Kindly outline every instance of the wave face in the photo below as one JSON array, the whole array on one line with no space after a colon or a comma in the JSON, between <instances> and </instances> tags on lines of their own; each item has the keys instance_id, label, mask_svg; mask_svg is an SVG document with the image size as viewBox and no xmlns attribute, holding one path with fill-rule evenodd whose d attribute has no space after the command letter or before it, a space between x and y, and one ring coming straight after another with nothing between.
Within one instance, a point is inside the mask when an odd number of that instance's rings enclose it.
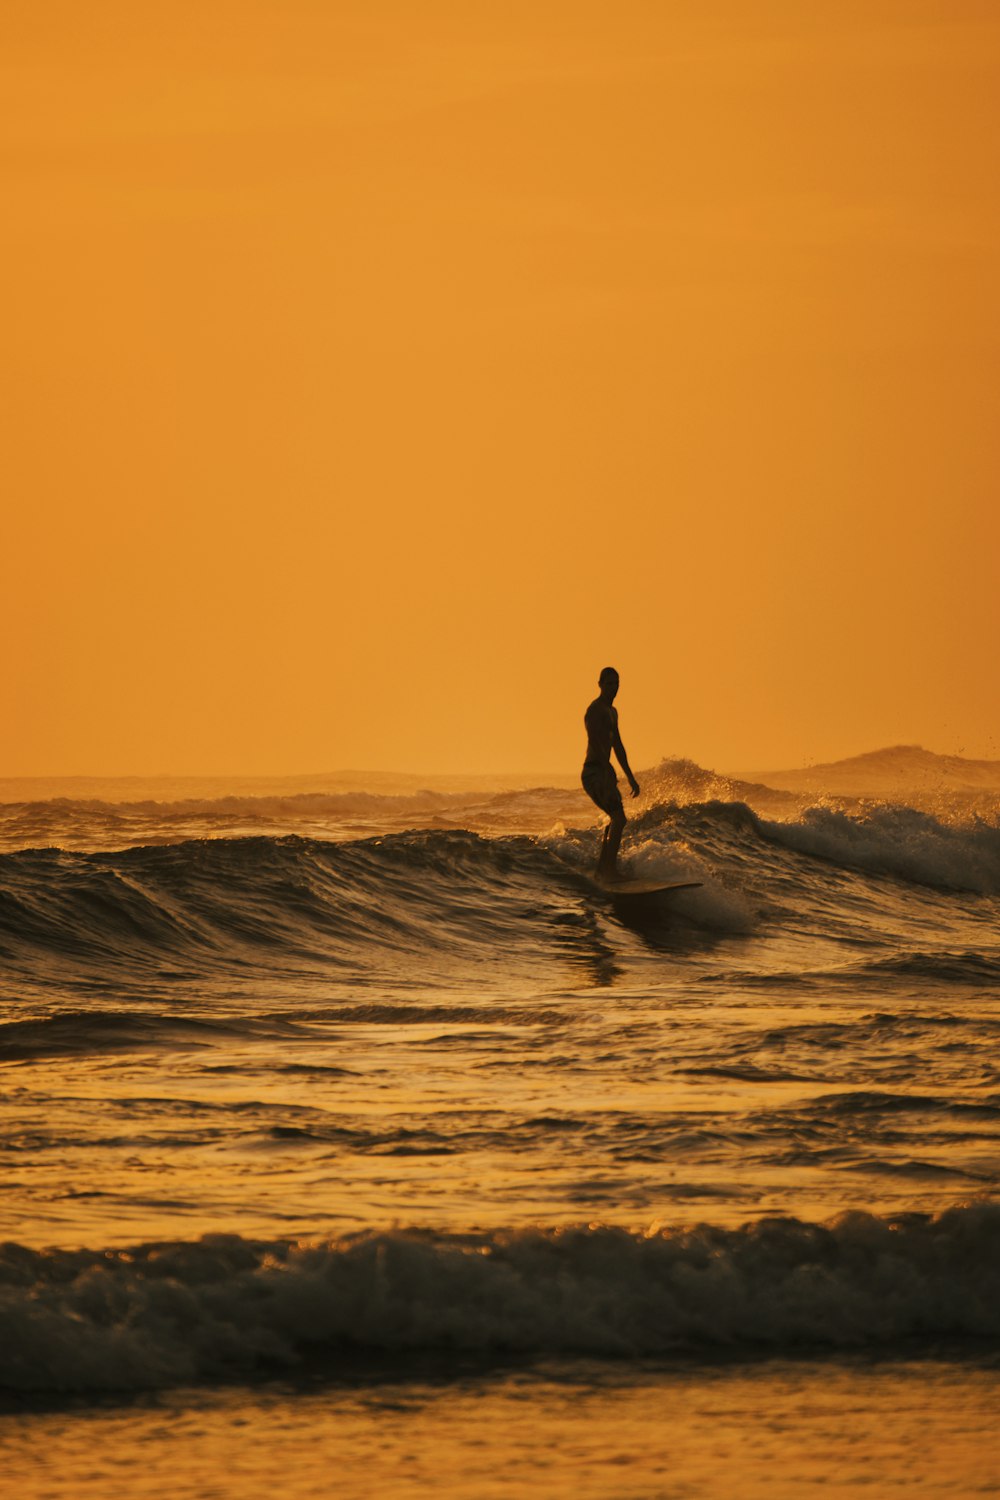
<instances>
[{"instance_id":1,"label":"wave face","mask_svg":"<svg viewBox=\"0 0 1000 1500\"><path fill-rule=\"evenodd\" d=\"M531 951L543 956L546 943L573 942L587 923L565 908L565 895L581 883L571 868L527 838L484 840L473 833L417 833L340 844L296 838L216 839L128 850L112 855L78 855L51 849L0 857L0 950L10 968L35 973L41 957L60 973L111 976L126 969L135 979L165 972L252 973L275 968L373 973L387 965L411 964L417 952L430 964L458 967L500 947L530 961Z\"/></svg>"},{"instance_id":2,"label":"wave face","mask_svg":"<svg viewBox=\"0 0 1000 1500\"><path fill-rule=\"evenodd\" d=\"M638 1234L611 1228L505 1232L457 1238L394 1231L308 1246L216 1236L193 1242L146 1244L126 1250L41 1252L10 1245L0 1247L0 1326L5 1356L0 1377L6 1390L27 1392L124 1391L264 1375L318 1361L346 1363L363 1354L445 1350L477 1355L563 1355L629 1358L727 1350L891 1348L912 1339L1000 1338L1000 1206L981 1204L893 1222L856 1212L822 1227L792 1219L766 1220L735 1231L704 1225L685 1231Z\"/></svg>"}]
</instances>

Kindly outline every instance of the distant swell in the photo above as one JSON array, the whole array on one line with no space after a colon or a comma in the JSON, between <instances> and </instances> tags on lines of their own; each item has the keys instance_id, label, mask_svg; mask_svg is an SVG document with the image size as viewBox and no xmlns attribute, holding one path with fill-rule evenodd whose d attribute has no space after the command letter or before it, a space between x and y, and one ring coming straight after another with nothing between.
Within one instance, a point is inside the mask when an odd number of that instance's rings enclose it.
<instances>
[{"instance_id":1,"label":"distant swell","mask_svg":"<svg viewBox=\"0 0 1000 1500\"><path fill-rule=\"evenodd\" d=\"M270 1374L320 1360L348 1366L357 1355L405 1351L456 1351L476 1355L631 1357L705 1352L714 1349L782 1351L896 1346L912 1338L1000 1338L1000 1205L976 1204L931 1218L912 1214L894 1223L865 1214L848 1214L825 1227L782 1218L731 1231L710 1226L642 1235L612 1228L513 1231L453 1238L415 1232L372 1233L309 1247L220 1236L113 1251L36 1251L11 1245L0 1248L0 1339L4 1387L19 1392L124 1391Z\"/></svg>"}]
</instances>

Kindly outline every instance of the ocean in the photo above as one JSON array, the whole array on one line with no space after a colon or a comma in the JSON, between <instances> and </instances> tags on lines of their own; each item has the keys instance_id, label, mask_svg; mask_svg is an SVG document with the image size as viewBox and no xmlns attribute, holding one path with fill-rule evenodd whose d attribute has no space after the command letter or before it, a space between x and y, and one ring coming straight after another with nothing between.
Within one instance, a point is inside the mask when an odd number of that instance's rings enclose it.
<instances>
[{"instance_id":1,"label":"ocean","mask_svg":"<svg viewBox=\"0 0 1000 1500\"><path fill-rule=\"evenodd\" d=\"M575 782L346 776L266 783L0 785L0 1474L18 1496L412 1496L974 1495L1000 1490L1000 784L955 784L953 764L915 778L907 751L888 752L848 791L720 777L678 761L644 774L622 850L629 873L700 887L627 905L591 880L600 821Z\"/></svg>"}]
</instances>

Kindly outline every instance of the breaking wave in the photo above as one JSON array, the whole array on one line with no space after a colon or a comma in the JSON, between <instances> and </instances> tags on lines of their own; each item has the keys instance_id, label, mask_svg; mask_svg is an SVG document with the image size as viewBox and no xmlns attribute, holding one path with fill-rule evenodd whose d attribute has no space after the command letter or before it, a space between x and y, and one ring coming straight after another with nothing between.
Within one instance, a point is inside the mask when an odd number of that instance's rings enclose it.
<instances>
[{"instance_id":1,"label":"breaking wave","mask_svg":"<svg viewBox=\"0 0 1000 1500\"><path fill-rule=\"evenodd\" d=\"M824 1226L775 1218L739 1228L654 1229L644 1234L596 1226L555 1231L521 1230L449 1237L418 1231L362 1234L329 1243L259 1242L228 1235L99 1251L33 1250L13 1245L0 1246L0 1333L3 1387L18 1392L128 1391L258 1376L325 1361L341 1368L360 1356L401 1351L457 1351L487 1359L506 1355L628 1358L702 1353L719 1349L792 1353L798 1349L888 1348L919 1338L996 1339L1000 1336L1000 1206L982 1203L948 1210L935 1218L912 1213L894 1221L851 1212Z\"/></svg>"},{"instance_id":2,"label":"breaking wave","mask_svg":"<svg viewBox=\"0 0 1000 1500\"><path fill-rule=\"evenodd\" d=\"M286 836L197 839L96 854L34 848L0 856L0 955L22 972L37 971L40 958L74 976L128 967L135 977L318 965L352 975L382 957L412 963L414 954L487 966L498 951L534 963L554 953L590 953L599 942L594 915L601 903L588 877L594 858L595 830L557 829L542 838L520 835L486 837L466 830L424 830L342 842ZM833 923L837 901L854 902L874 899L887 881L930 888L938 901L953 901L958 890L986 896L1000 891L1000 830L985 823L950 826L911 809L883 808L858 816L816 808L795 822L766 821L739 801L654 805L631 823L625 852L635 874L704 883L672 908L683 919L720 931L749 931L762 904L794 921L798 912L814 923L821 908ZM958 971L972 964L978 982L993 982L995 962L945 952L940 961ZM843 883L832 892L825 872L841 871ZM920 968L922 954L898 962Z\"/></svg>"},{"instance_id":3,"label":"breaking wave","mask_svg":"<svg viewBox=\"0 0 1000 1500\"><path fill-rule=\"evenodd\" d=\"M958 824L943 823L932 815L905 806L881 805L853 815L827 807L809 808L798 821L761 823L766 836L788 848L848 867L943 889L993 894L1000 892L1000 827L977 818Z\"/></svg>"}]
</instances>

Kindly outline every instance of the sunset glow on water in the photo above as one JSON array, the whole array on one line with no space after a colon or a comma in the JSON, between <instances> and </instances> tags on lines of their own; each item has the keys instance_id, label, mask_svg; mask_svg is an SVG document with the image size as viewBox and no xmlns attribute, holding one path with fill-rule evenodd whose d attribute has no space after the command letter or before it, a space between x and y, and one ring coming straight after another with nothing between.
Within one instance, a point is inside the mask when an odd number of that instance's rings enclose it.
<instances>
[{"instance_id":1,"label":"sunset glow on water","mask_svg":"<svg viewBox=\"0 0 1000 1500\"><path fill-rule=\"evenodd\" d=\"M0 1483L26 1500L366 1497L970 1496L1000 1487L995 1421L1000 1320L1000 761L996 375L1000 17L988 0L628 0L623 4L206 0L206 4L37 1L0 18L5 208L0 788ZM646 884L645 896L600 883L594 866L620 791L627 816L619 873Z\"/></svg>"},{"instance_id":2,"label":"sunset glow on water","mask_svg":"<svg viewBox=\"0 0 1000 1500\"><path fill-rule=\"evenodd\" d=\"M982 815L985 786L942 794L949 813L838 798L801 810L798 793L729 783L667 762L648 772L624 844L629 872L697 886L629 906L592 879L597 832L582 791L565 788L356 793L231 799L7 802L1 812L5 973L0 1035L6 1245L0 1253L12 1472L31 1494L144 1494L167 1469L182 1495L221 1485L234 1463L247 1494L262 1493L288 1464L293 1494L320 1493L334 1452L350 1493L605 1493L621 1467L620 1494L672 1494L668 1483L723 1492L738 1461L748 1493L796 1494L876 1482L887 1492L954 1494L996 1472L990 1425L998 1316L1000 834ZM903 1456L932 1404L936 1450L918 1469ZM972 1446L958 1473L945 1411L966 1422ZM85 1463L93 1430L111 1435L106 1461ZM29 828L45 826L48 847L10 847ZM147 842L108 848L127 823ZM236 1462L232 1433L252 1426ZM856 1407L884 1414L858 1429ZM729 1437L708 1413L723 1403ZM400 801L411 828L392 832Z\"/></svg>"}]
</instances>

